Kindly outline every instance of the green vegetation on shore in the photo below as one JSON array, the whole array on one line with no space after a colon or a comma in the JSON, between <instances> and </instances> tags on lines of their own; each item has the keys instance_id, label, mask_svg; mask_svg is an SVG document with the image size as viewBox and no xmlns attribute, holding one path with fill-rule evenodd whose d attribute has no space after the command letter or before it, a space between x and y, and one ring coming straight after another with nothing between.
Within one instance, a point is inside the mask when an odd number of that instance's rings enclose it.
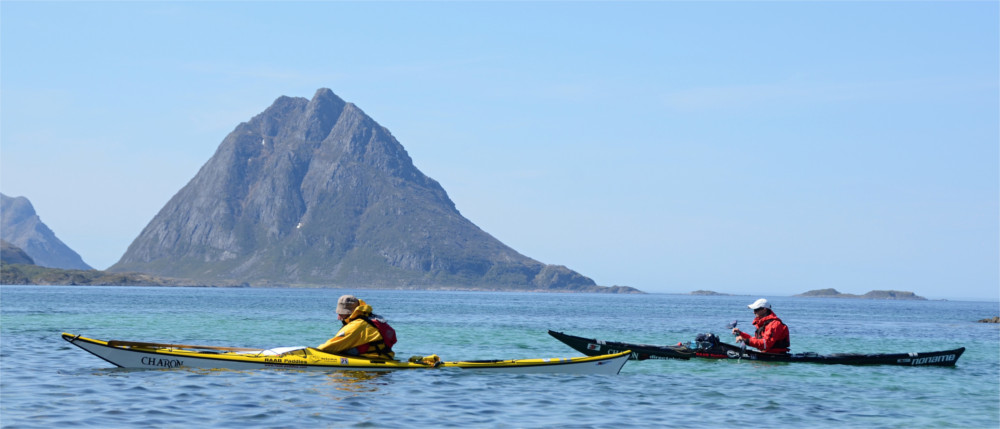
<instances>
[{"instance_id":1,"label":"green vegetation on shore","mask_svg":"<svg viewBox=\"0 0 1000 429\"><path fill-rule=\"evenodd\" d=\"M190 283L181 280L158 277L140 273L114 273L97 270L84 270L49 268L36 265L1 263L0 268L0 284L5 285L70 285L129 286L175 286L184 285Z\"/></svg>"}]
</instances>

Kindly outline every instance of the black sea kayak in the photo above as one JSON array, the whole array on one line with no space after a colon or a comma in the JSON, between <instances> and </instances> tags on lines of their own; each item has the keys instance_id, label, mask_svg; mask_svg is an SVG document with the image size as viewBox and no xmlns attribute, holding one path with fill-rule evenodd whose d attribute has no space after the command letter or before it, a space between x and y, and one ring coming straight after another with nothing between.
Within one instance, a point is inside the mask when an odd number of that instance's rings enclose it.
<instances>
[{"instance_id":1,"label":"black sea kayak","mask_svg":"<svg viewBox=\"0 0 1000 429\"><path fill-rule=\"evenodd\" d=\"M965 351L964 347L945 351L881 354L841 353L825 355L813 353L803 353L781 354L765 353L722 342L714 335L701 334L691 347L681 345L673 346L663 346L606 341L574 336L549 330L550 335L580 352L589 355L597 355L610 353L617 351L631 350L630 359L640 360L649 359L689 359L693 357L709 359L739 359L774 362L801 362L831 364L860 365L936 366L954 366L960 356Z\"/></svg>"}]
</instances>

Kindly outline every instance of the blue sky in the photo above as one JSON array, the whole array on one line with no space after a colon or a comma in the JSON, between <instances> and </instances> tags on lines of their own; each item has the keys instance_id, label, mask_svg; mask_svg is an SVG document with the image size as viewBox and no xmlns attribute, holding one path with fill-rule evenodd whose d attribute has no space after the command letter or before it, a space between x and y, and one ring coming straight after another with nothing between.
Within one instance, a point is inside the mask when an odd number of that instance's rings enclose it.
<instances>
[{"instance_id":1,"label":"blue sky","mask_svg":"<svg viewBox=\"0 0 1000 429\"><path fill-rule=\"evenodd\" d=\"M424 173L440 182L465 217L521 253L546 263L565 265L605 285L628 285L650 292L685 293L700 289L751 295L790 295L824 287L859 294L878 289L908 290L929 298L1000 300L1000 152L1000 22L997 2L88 2L3 2L0 10L0 192L29 198L46 224L91 265L102 270L113 264L167 200L190 180L235 126L267 108L280 95L311 97L318 88L329 88L390 130Z\"/></svg>"}]
</instances>

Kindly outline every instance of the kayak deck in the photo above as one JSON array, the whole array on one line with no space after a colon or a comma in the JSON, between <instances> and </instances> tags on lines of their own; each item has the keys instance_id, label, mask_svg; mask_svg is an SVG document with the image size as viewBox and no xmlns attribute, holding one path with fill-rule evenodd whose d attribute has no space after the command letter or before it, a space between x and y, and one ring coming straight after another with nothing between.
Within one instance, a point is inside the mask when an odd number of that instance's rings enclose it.
<instances>
[{"instance_id":1,"label":"kayak deck","mask_svg":"<svg viewBox=\"0 0 1000 429\"><path fill-rule=\"evenodd\" d=\"M710 347L707 347L696 352L697 357L720 359L745 359L772 362L798 362L828 364L857 365L931 366L955 366L958 359L965 351L964 347L948 350L925 352L891 353L840 353L825 355L809 352L804 353L784 354L766 353L753 350L748 350L740 346L720 342Z\"/></svg>"},{"instance_id":2,"label":"kayak deck","mask_svg":"<svg viewBox=\"0 0 1000 429\"><path fill-rule=\"evenodd\" d=\"M954 366L958 359L965 351L964 347L943 351L879 354L843 353L824 355L813 353L779 354L765 353L718 341L698 342L696 347L679 346L662 346L606 341L575 336L550 330L549 334L558 340L584 354L593 355L619 350L631 350L631 359L639 360L652 359L689 359L693 357L708 359L740 359L771 362L798 362L828 364L859 365L935 366Z\"/></svg>"},{"instance_id":3,"label":"kayak deck","mask_svg":"<svg viewBox=\"0 0 1000 429\"><path fill-rule=\"evenodd\" d=\"M335 355L310 347L287 347L268 349L261 349L120 341L103 341L63 332L63 339L118 367L141 369L196 368L213 369L278 369L386 371L408 369L454 368L487 371L529 373L618 374L628 358L628 352L598 356L549 359L531 359L442 362L435 357L408 361Z\"/></svg>"}]
</instances>

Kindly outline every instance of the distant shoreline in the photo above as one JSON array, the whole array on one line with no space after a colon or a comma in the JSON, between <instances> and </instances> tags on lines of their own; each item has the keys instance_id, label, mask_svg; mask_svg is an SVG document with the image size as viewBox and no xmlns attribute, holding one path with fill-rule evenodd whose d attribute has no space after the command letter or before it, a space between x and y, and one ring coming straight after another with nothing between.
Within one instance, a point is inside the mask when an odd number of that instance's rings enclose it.
<instances>
[{"instance_id":1,"label":"distant shoreline","mask_svg":"<svg viewBox=\"0 0 1000 429\"><path fill-rule=\"evenodd\" d=\"M873 299L892 300L928 300L909 291L881 290L874 290L862 295L858 295L842 293L832 288L814 290L801 294L793 295L797 297L812 297L835 298Z\"/></svg>"},{"instance_id":2,"label":"distant shoreline","mask_svg":"<svg viewBox=\"0 0 1000 429\"><path fill-rule=\"evenodd\" d=\"M687 295L702 296L735 296L735 295L723 293L707 290L698 290L691 292Z\"/></svg>"},{"instance_id":3,"label":"distant shoreline","mask_svg":"<svg viewBox=\"0 0 1000 429\"><path fill-rule=\"evenodd\" d=\"M356 288L348 285L296 285L268 284L252 285L247 283L221 282L214 284L204 284L185 279L167 278L140 273L119 273L96 270L80 270L49 268L36 265L3 263L0 267L0 285L41 286L99 286L186 287L217 288L282 288L321 289L326 288L335 289ZM362 289L383 290L459 291L482 292L576 293L629 294L645 294L646 292L627 286L585 286L566 288L540 289L462 286L415 286L409 285L386 287L367 285Z\"/></svg>"},{"instance_id":4,"label":"distant shoreline","mask_svg":"<svg viewBox=\"0 0 1000 429\"><path fill-rule=\"evenodd\" d=\"M809 291L801 294L792 295L792 297L821 298L843 298L885 300L927 300L926 298L919 296L912 292L906 291L884 290L874 290L862 295L849 294L840 292L835 289L829 288ZM717 292L709 290L697 290L686 294L694 296L751 296L749 295L737 295Z\"/></svg>"}]
</instances>

